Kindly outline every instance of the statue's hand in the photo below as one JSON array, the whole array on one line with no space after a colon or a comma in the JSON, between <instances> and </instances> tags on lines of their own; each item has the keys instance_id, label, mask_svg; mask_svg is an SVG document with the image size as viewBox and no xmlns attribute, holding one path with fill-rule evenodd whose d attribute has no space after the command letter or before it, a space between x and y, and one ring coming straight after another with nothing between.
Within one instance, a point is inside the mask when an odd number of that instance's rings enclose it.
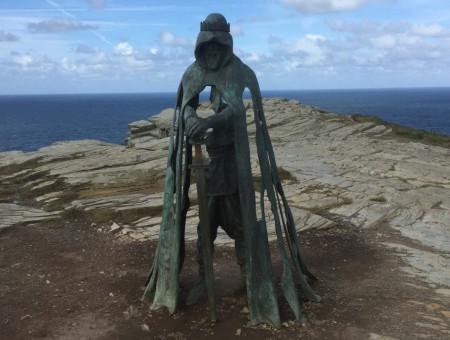
<instances>
[{"instance_id":1,"label":"statue's hand","mask_svg":"<svg viewBox=\"0 0 450 340\"><path fill-rule=\"evenodd\" d=\"M206 119L198 117L189 117L186 123L185 134L190 138L198 139L202 138L208 128Z\"/></svg>"}]
</instances>

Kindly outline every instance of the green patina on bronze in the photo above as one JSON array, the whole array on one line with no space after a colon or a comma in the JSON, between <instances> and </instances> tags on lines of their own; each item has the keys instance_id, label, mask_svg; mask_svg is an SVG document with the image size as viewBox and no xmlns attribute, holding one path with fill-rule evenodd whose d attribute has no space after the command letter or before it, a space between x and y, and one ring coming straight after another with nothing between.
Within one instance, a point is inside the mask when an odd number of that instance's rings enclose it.
<instances>
[{"instance_id":1,"label":"green patina on bronze","mask_svg":"<svg viewBox=\"0 0 450 340\"><path fill-rule=\"evenodd\" d=\"M266 227L264 197L268 198L274 220L278 247L283 267L281 286L283 293L298 321L304 320L299 301L294 278L296 276L304 293L310 301L320 301L320 297L310 287L306 279L315 280L302 258L293 218L279 178L276 162L265 119L259 86L254 72L233 53L233 43L226 20L221 14L213 13L202 23L195 50L196 61L185 71L178 91L168 156L163 207L163 215L158 246L143 297L150 299L152 308L166 306L171 314L176 311L179 291L179 275L184 261L184 235L186 216L190 204L188 195L191 178L192 149L190 138L203 138L206 130L221 125L231 122L232 126L233 154L240 202L245 243L245 277L250 318L253 324L266 323L279 327L281 323ZM261 186L259 190L259 203L263 218L258 220L257 215L255 190L252 178L249 141L247 130L246 110L242 99L245 88L251 92L256 129L256 143L261 175ZM199 95L208 85L212 88L211 99L217 115L203 119L194 116L199 102ZM215 52L211 52L213 62L204 59L208 48L220 50L218 64L214 65ZM220 173L220 169L211 169L213 173ZM292 263L296 272L290 271ZM213 178L220 184L221 178ZM220 140L221 136L211 137ZM195 117L189 122L191 116Z\"/></svg>"}]
</instances>

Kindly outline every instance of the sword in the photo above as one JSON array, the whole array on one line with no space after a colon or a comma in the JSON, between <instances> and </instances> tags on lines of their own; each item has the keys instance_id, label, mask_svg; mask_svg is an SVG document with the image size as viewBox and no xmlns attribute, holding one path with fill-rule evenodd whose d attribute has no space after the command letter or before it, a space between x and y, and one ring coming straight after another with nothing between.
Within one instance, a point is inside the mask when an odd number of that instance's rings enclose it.
<instances>
[{"instance_id":1,"label":"sword","mask_svg":"<svg viewBox=\"0 0 450 340\"><path fill-rule=\"evenodd\" d=\"M194 144L194 156L191 167L196 175L196 181L199 210L199 218L200 232L202 240L202 244L201 244L203 256L203 261L205 273L205 282L208 300L210 317L212 322L216 322L216 314L214 288L214 279L210 231L208 211L208 197L206 181L206 176L209 166L206 158L204 157L201 144Z\"/></svg>"}]
</instances>

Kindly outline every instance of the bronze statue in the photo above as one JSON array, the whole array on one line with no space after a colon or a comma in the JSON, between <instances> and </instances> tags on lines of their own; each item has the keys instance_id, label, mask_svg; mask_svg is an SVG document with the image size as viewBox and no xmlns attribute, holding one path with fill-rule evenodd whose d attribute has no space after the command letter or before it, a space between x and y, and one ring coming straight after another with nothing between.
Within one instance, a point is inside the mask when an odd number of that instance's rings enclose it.
<instances>
[{"instance_id":1,"label":"bronze statue","mask_svg":"<svg viewBox=\"0 0 450 340\"><path fill-rule=\"evenodd\" d=\"M320 301L320 297L312 290L306 279L315 280L303 261L292 214L282 188L270 139L266 125L259 86L254 72L233 53L233 41L230 33L230 26L221 14L212 13L202 22L195 49L195 62L184 72L178 92L169 149L160 239L144 295L152 301L152 308L166 306L172 314L177 306L179 283L179 272L182 268L184 257L184 231L187 212L190 206L189 193L192 163L192 145L204 143L211 159L209 167L207 184L208 196L202 205L207 205L206 215L200 217L198 249L199 277L194 287L189 294L187 303L195 302L208 285L208 277L205 273L205 249L209 254L219 225L235 240L237 259L246 288L251 322L257 324L264 322L279 327L281 323L270 255L264 209L264 196L269 199L276 229L278 249L282 260L283 272L281 280L281 290L299 322L305 319L301 311L291 265L295 268L302 290L311 301ZM250 90L256 127L256 143L261 175L261 185L259 189L261 216L257 216L255 193L251 170L249 141L247 132L246 109L243 103L243 93L246 88ZM206 118L197 117L196 110L199 104L199 95L208 86L212 88L210 98L215 114ZM212 238L206 245L202 235ZM201 225L206 226L207 234L202 234ZM210 312L214 306L210 299ZM211 319L216 319L212 312Z\"/></svg>"}]
</instances>

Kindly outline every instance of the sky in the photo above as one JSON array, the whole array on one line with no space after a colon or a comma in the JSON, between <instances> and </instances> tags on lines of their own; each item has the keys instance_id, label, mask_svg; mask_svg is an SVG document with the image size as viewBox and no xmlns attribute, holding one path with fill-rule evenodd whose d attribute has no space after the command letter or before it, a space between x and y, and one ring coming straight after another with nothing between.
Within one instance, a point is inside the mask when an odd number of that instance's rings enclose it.
<instances>
[{"instance_id":1,"label":"sky","mask_svg":"<svg viewBox=\"0 0 450 340\"><path fill-rule=\"evenodd\" d=\"M222 13L230 23L234 44L234 53L256 73L262 90L331 89L366 88L427 87L450 86L450 8L448 0L200 0L194 1L180 0L0 0L0 94L106 93L151 92L175 92L183 72L194 60L195 41L202 21L212 12Z\"/></svg>"}]
</instances>

